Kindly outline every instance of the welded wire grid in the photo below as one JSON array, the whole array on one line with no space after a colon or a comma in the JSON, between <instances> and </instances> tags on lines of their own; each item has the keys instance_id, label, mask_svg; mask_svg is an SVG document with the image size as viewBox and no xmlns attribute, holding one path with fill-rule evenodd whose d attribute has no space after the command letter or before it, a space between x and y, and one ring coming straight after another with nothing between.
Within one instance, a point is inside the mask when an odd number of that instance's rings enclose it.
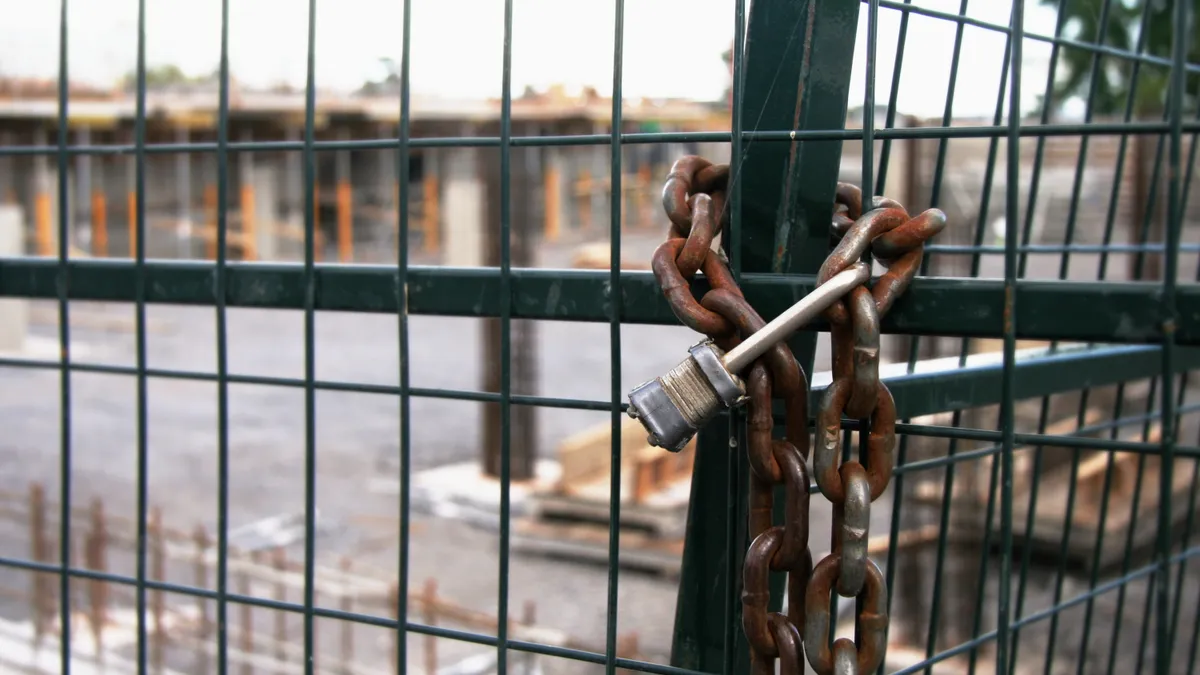
<instances>
[{"instance_id":1,"label":"welded wire grid","mask_svg":"<svg viewBox=\"0 0 1200 675\"><path fill-rule=\"evenodd\" d=\"M733 271L740 280L743 227L739 160L746 144L815 139L861 140L866 147L858 181L879 193L898 170L893 145L917 139L937 144L924 203L940 208L946 199L951 140L986 139L983 183L972 188L980 199L975 222L951 224L967 242L939 241L927 248L924 272L950 269L954 276L987 277L988 264L1002 259L1003 301L1002 362L957 372L963 378L976 371L1000 392L988 405L930 410L901 424L886 568L893 641L920 642L921 657L900 672L927 671L938 662L967 663L966 669L1013 673L1042 666L1046 672L1140 670L1146 658L1157 672L1194 672L1200 616L1188 618L1198 582L1189 578L1200 448L1178 436L1200 407L1188 396L1192 349L1175 346L1173 333L1181 251L1196 252L1198 243L1182 241L1200 129L1196 89L1200 64L1188 59L1189 3L1175 3L1169 58L1152 51L1145 23L1156 2L1137 3L1136 49L1104 44L1107 33L1067 36L1067 0L1061 0L1055 35L1035 35L1022 30L1027 3L1014 0L1009 26L968 17L968 0L954 14L887 0L867 1L868 33L862 128L834 131L759 129L743 116L746 0L735 2L732 133L625 133L621 126L624 4L616 1L611 134L514 137L511 82L513 0L504 2L501 120L498 137L411 138L409 122L409 2L403 10L399 138L316 141L316 1L309 1L305 130L301 141L234 143L229 140L228 0L223 1L217 142L152 146L146 142L145 0L138 10L137 122L134 146L137 210L134 264L109 265L90 279L120 274L136 307L136 365L129 367L77 363L71 353L69 302L82 288L68 260L68 161L75 154L115 150L69 145L67 3L63 1L59 37L58 135L55 147L0 147L4 154L54 154L58 168L58 254L51 279L58 305L60 361L5 360L4 366L59 369L61 399L59 561L53 564L3 556L3 566L58 575L62 673L71 671L71 579L95 579L135 587L139 670L147 669L147 591L164 591L216 601L216 668L227 671L231 638L225 633L231 606L249 606L301 614L305 673L314 671L314 618L340 619L398 631L396 662L406 670L409 632L492 646L505 673L510 649L642 672L683 673L690 670L616 656L621 446L623 293L611 293L600 317L610 325L611 397L605 402L513 394L510 371L515 286L511 255L511 151L516 146L609 144L611 151L610 285L621 289L632 277L620 271L622 145L671 141L731 142L733 173L728 250ZM408 496L411 467L410 400L424 396L500 404L502 425L498 617L509 616L511 421L514 404L609 412L613 431L605 652L600 653L513 639L504 620L491 635L425 625L411 618L406 600L390 616L334 610L315 601L316 393L319 389L394 394L400 407L400 493ZM397 266L379 279L393 295L399 331L399 386L358 385L316 379L314 325L319 303L353 305L355 301L321 299L321 266L315 262L315 194L304 190L304 264L284 273L295 289L289 301L304 310L304 377L300 381L229 373L226 313L236 267L227 259L229 153L253 148L302 152L305 185L313 185L320 149L395 149L399 184ZM416 147L498 147L500 162L500 258L495 297L486 307L501 319L500 391L493 393L412 387L409 370L409 283L421 270L409 266L409 156ZM275 601L231 590L228 580L229 385L241 383L301 388L304 393L305 525L304 592L301 602ZM145 187L147 154L185 151L215 153L218 172L218 236L210 302L217 312L216 376L148 368L146 354L148 279L173 274L168 263L146 263ZM151 378L214 379L218 387L218 567L213 590L147 578L147 383ZM80 568L71 549L72 372L133 375L137 382L137 565L133 577ZM1050 369L1038 374L1017 364L1018 281L1056 257L1058 280L1081 279L1070 263L1087 260L1098 282L1143 280L1160 286L1161 325L1133 327L1161 332L1161 344L1145 346L1089 344L1085 359L1069 348L1041 359ZM896 107L910 24L930 20L953 22L957 30L944 113L939 126L899 128ZM993 117L988 124L952 124L960 61L968 33L1004 36L1005 54ZM1042 158L1055 138L1076 138L1077 162L1060 244L1033 244ZM1166 188L1164 228L1155 233L1156 205L1149 199L1134 241L1113 244L1123 175L1139 138L1154 147L1149 194ZM1120 141L1100 242L1081 243L1081 186L1089 168L1088 140L1116 136ZM1071 538L1083 534L1072 519L1088 459L1103 459L1100 505L1082 589L1068 590ZM1044 554L1013 533L1035 529L1041 478L1067 466L1058 549L1039 569L1034 559ZM1057 61L1075 51L1090 55L1083 122L1051 123ZM1037 122L1021 118L1023 55L1030 44L1050 47L1049 74ZM879 15L900 16L885 122L878 129L875 117ZM1126 68L1131 86L1119 120L1094 120L1099 71ZM1139 81L1170 76L1162 123L1136 118L1134 101ZM906 570L899 565L901 533L922 519L936 526L936 543ZM410 503L400 499L398 587L408 589ZM1108 496L1121 480L1124 456L1137 458L1126 514L1109 508ZM1102 566L1107 521L1127 517L1113 567ZM926 338L908 339L907 377L915 383ZM1138 359L1157 367L1121 380L1103 371ZM1001 146L1005 153L1004 207L991 207ZM1116 0L1096 0L1100 27L1129 4ZM727 579L726 621L733 622L737 608L736 574ZM995 213L1004 213L1002 245L987 243ZM1154 527L1153 552L1138 551L1135 533ZM728 640L722 671L744 669ZM1188 474L1185 509L1176 503L1179 473ZM1115 260L1130 263L1127 279L1110 281ZM972 362L966 337L956 351L960 367ZM972 528L982 539L965 543L954 539ZM889 380L901 401L905 375ZM1091 286L1097 305L1107 301L1101 286ZM739 545L732 524L725 536L733 549ZM1117 604L1102 615L1097 606L1114 597ZM1020 160L1034 146L1031 172ZM1096 661L1087 655L1098 644L1106 653ZM953 572L976 582L949 584ZM729 475L737 475L737 457L729 457ZM740 505L726 495L731 514Z\"/></svg>"}]
</instances>

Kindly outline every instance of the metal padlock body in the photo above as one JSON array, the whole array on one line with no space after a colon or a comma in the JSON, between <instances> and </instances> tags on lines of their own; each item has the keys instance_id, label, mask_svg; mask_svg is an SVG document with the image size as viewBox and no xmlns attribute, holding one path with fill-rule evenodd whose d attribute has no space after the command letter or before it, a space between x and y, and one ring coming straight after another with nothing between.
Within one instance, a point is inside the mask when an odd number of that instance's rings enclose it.
<instances>
[{"instance_id":1,"label":"metal padlock body","mask_svg":"<svg viewBox=\"0 0 1200 675\"><path fill-rule=\"evenodd\" d=\"M722 360L724 353L711 341L705 341L690 347L688 358L662 377L643 383L630 392L628 414L639 421L647 431L649 444L675 452L681 451L698 430L714 418L722 408L731 408L742 404L746 399L744 382L726 369Z\"/></svg>"}]
</instances>

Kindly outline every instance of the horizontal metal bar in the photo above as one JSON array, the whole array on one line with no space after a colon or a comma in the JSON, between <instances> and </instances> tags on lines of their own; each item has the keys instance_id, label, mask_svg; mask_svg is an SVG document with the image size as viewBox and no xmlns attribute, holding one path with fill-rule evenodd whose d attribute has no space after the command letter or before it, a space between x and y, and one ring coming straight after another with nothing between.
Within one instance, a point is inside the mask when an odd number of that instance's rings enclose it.
<instances>
[{"instance_id":1,"label":"horizontal metal bar","mask_svg":"<svg viewBox=\"0 0 1200 675\"><path fill-rule=\"evenodd\" d=\"M1092 388L1151 377L1161 372L1161 351L1159 347L1147 345L1122 345L1097 348L1065 349L1040 356L1020 358L1015 362L1018 374L1015 392L1015 400L1025 400L1085 388ZM976 363L963 368L933 368L901 377L883 378L895 398L900 419L913 418L944 411L966 409L1000 402L999 383L1003 375L1003 364L999 353L986 355L991 363L978 363L985 354L975 355ZM1176 361L1177 373L1200 367L1200 348L1179 348ZM978 437L973 440L999 440L998 434L993 438ZM1049 321L1049 315L1040 318Z\"/></svg>"},{"instance_id":2,"label":"horizontal metal bar","mask_svg":"<svg viewBox=\"0 0 1200 675\"><path fill-rule=\"evenodd\" d=\"M1134 416L1090 425L1066 435L1055 436L1042 434L1014 434L1014 444L1049 448L1082 449L1097 451L1122 452L1151 455L1162 455L1161 444L1156 443L1089 438L1083 435L1144 422L1144 416ZM895 467L895 474L916 473L997 455L1004 449L1000 443L964 452L909 462ZM916 436L967 439L1000 440L1002 432L946 427L919 427L915 429L910 425L897 424L897 433L908 433ZM1200 447L1190 446L1178 447L1177 456L1200 459ZM1179 411L1181 415L1197 408L1193 407L1188 410ZM1149 418L1154 419L1161 418L1161 414Z\"/></svg>"},{"instance_id":3,"label":"horizontal metal bar","mask_svg":"<svg viewBox=\"0 0 1200 675\"><path fill-rule=\"evenodd\" d=\"M134 586L139 585L135 577L81 568L70 567L0 556L0 568L10 568ZM507 647L514 650L592 663L605 664L605 655L584 650L519 640L507 640ZM499 640L494 636L414 623L405 623L404 631L488 646L497 646ZM314 616L345 621L395 630L399 628L398 622L392 618L333 609L316 606L310 610ZM303 614L308 611L302 604L231 593L222 596L229 602L267 609ZM616 661L617 667L659 675L712 675L703 672L619 657ZM140 583L146 589L168 592L192 597L216 600L219 594L215 591L187 585L148 579Z\"/></svg>"},{"instance_id":4,"label":"horizontal metal bar","mask_svg":"<svg viewBox=\"0 0 1200 675\"><path fill-rule=\"evenodd\" d=\"M1022 126L1019 133L1023 137L1084 136L1167 134L1172 130L1166 122L1095 122L1090 124L1068 123ZM991 125L966 125L953 127L931 126L876 129L874 139L1000 138L1007 134L1007 127ZM134 154L134 146L129 144L58 145L0 145L0 156L75 155L124 156ZM791 130L744 130L741 135L745 142L793 142L801 140L859 140L863 135L861 129L825 129ZM731 142L732 134L728 131L697 131L693 132L643 132L619 134L616 139L620 144L630 145L695 142L714 143ZM512 136L509 143L513 147L609 146L614 139L611 133L549 136ZM460 137L416 137L408 141L409 148L500 147L501 139L494 136L464 136ZM394 138L372 138L314 141L311 146L317 151L356 150L397 150L400 142ZM306 147L302 141L232 141L226 146L230 152L265 152L302 151ZM216 142L150 143L144 146L146 154L216 153ZM1200 122L1183 123L1183 133L1200 133Z\"/></svg>"},{"instance_id":5,"label":"horizontal metal bar","mask_svg":"<svg viewBox=\"0 0 1200 675\"><path fill-rule=\"evenodd\" d=\"M1018 253L1039 254L1086 253L1152 253L1165 251L1164 244L1080 244L1062 245L1028 245L1015 247ZM926 245L924 250L928 253L951 254L963 255L976 253L1002 255L1007 249L1003 246L982 245L978 246L939 245ZM1178 247L1179 252L1200 253L1200 243L1181 243Z\"/></svg>"},{"instance_id":6,"label":"horizontal metal bar","mask_svg":"<svg viewBox=\"0 0 1200 675\"><path fill-rule=\"evenodd\" d=\"M1018 374L1017 399L1028 399L1088 387L1097 387L1149 377L1160 371L1160 348L1152 345L1126 345L1098 348L1064 348L1037 356L1018 359L1015 365ZM972 355L964 367L943 368L932 362L922 363L920 372L889 376L886 365L881 375L896 399L899 415L902 419L998 403L998 383L1004 364L996 359L980 363L992 355ZM612 403L605 401L514 394L512 403L550 408L609 411ZM905 433L985 441L998 441L999 431L956 429L903 424L898 429ZM438 388L410 388L411 396L494 403L499 401L498 393ZM317 389L386 395L401 395L400 386L318 380L313 384ZM300 388L305 386L304 380L292 378L229 374L229 383ZM138 371L132 366L72 362L66 366L70 371L136 376ZM149 377L217 382L217 373L151 368L146 371ZM58 370L62 367L59 361L1 358L0 367ZM1180 349L1176 362L1180 372L1200 367L1200 349ZM813 378L810 414L814 414L829 373L816 373ZM1052 444L1050 439L1039 441L1032 435L1021 435L1021 442ZM0 266L0 281L5 276Z\"/></svg>"},{"instance_id":7,"label":"horizontal metal bar","mask_svg":"<svg viewBox=\"0 0 1200 675\"><path fill-rule=\"evenodd\" d=\"M1156 443L1019 433L1014 436L1019 444L1154 454L1162 448ZM1158 357L1155 346L1092 351L1104 352L1091 357L1091 363L1110 377L1120 377L1128 373L1110 365L1117 364L1133 371ZM999 442L1002 432L975 428L898 423L896 432L922 437ZM609 412L611 404L605 401L521 395L512 395L513 403L547 408L586 410ZM414 388L409 389L412 397L496 403L500 397L497 393L437 388ZM316 380L313 385L319 390L399 396L399 386ZM1034 372L1037 381L1059 385L1052 391L1041 387L1030 398L1078 388L1067 369L1057 369L1050 372ZM225 381L235 384L304 388L303 379L229 374ZM998 448L986 448L950 457L941 457L903 465L908 472L940 467L953 462L996 454ZM66 367L72 372L136 376L139 370L132 366L70 362ZM212 382L220 381L217 374L194 371L148 368L145 375L154 378ZM907 387L922 384L926 375L908 374L884 379L902 407L909 406ZM0 367L59 370L61 365L59 361L0 358ZM969 386L971 390L991 390L986 380L993 377L994 366L987 365L956 369L956 374L965 381L973 373L983 380L982 384ZM1087 433L1159 418L1161 414L1152 413L1127 417L1083 428L1079 433ZM1046 360L1031 359L1017 362L1018 375L1032 367L1036 369L1064 365L1062 359ZM1179 446L1179 456L1200 457L1200 447ZM827 384L812 386L811 400L818 401ZM1180 408L1177 412L1182 415L1200 411L1200 403ZM861 422L847 419L842 424L844 429L857 430ZM972 403L970 407L997 403L992 397ZM1136 378L1091 383L1092 387ZM934 411L902 415L913 417L944 411ZM620 403L622 411L628 409L628 403ZM815 418L809 418L809 425L815 424ZM1181 365L1196 365L1189 361ZM1140 376L1150 376L1148 370Z\"/></svg>"},{"instance_id":8,"label":"horizontal metal bar","mask_svg":"<svg viewBox=\"0 0 1200 675\"><path fill-rule=\"evenodd\" d=\"M602 401L524 395L511 395L513 404L562 409L591 410L609 412L612 404ZM408 392L414 397L481 402L499 402L500 396L496 393L452 389L411 387ZM400 396L402 389L395 385L315 380L312 385L318 390ZM304 379L251 375L227 374L223 379L229 383L294 388L303 388L307 385ZM170 369L148 368L144 370L147 377L208 382L220 382L223 376L216 373ZM134 366L86 363L74 361L66 365L71 372L137 376L140 371ZM0 358L0 367L59 370L62 365L59 361L39 359Z\"/></svg>"},{"instance_id":9,"label":"horizontal metal bar","mask_svg":"<svg viewBox=\"0 0 1200 675\"><path fill-rule=\"evenodd\" d=\"M1017 337L1023 339L1113 343L1158 343L1161 339L1160 325L1163 314L1159 284L1144 282L1018 281ZM882 322L886 333L997 338L1003 334L1003 281L996 279L925 278L916 279ZM513 269L511 278L513 318L595 322L609 322L609 272L596 270ZM407 307L410 314L484 317L499 316L500 273L494 268L412 267L408 274ZM317 264L316 310L395 313L401 305L395 266ZM303 310L304 306L303 268L297 264L229 263L227 306ZM154 261L146 263L148 303L214 305L215 265L201 261ZM131 302L134 297L137 268L132 261L87 259L68 262L68 296L75 300ZM0 297L55 298L58 292L57 260L40 257L0 258ZM623 323L679 325L650 272L621 272ZM814 289L813 277L745 274L743 286L746 297L764 318L773 317ZM1178 288L1176 342L1181 345L1200 345L1200 284ZM692 287L699 294L708 288L701 278ZM803 330L826 330L822 320ZM1063 312L1066 306L1080 311Z\"/></svg>"}]
</instances>

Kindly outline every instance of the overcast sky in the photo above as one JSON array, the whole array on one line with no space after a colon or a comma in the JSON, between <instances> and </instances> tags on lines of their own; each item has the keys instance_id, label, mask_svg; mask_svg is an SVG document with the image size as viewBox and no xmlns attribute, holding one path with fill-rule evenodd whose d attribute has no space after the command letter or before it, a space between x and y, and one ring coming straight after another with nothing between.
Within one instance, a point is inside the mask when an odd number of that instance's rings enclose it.
<instances>
[{"instance_id":1,"label":"overcast sky","mask_svg":"<svg viewBox=\"0 0 1200 675\"><path fill-rule=\"evenodd\" d=\"M733 36L733 0L626 0L623 92L627 97L672 96L711 99L721 96L727 78L720 56ZM573 87L592 85L605 95L612 91L613 0L514 0L513 85L517 94L528 84L540 89L557 82ZM503 4L500 0L412 0L412 81L414 92L469 97L500 95ZM320 0L317 7L316 76L319 88L350 89L381 73L379 58L400 54L401 1L395 0ZM247 85L304 84L306 71L307 3L302 0L231 0L230 53L232 74ZM69 8L71 78L107 86L135 66L137 0L75 0ZM220 4L217 0L147 0L147 59L150 66L172 63L195 75L213 70L219 55ZM52 77L57 73L59 3L48 0L0 0L0 75ZM939 117L944 105L955 27L949 22L914 15L910 22L898 108L907 113ZM967 26L954 112L963 115L990 115L994 110L1004 44L1003 34ZM880 11L877 86L879 103L887 103L900 14L886 9ZM1030 105L1044 86L1047 45L1027 41L1023 99ZM1007 25L1010 0L972 0L969 16ZM867 11L861 11L851 105L862 102ZM1053 12L1028 1L1026 31L1052 33ZM914 4L956 14L960 0L914 0Z\"/></svg>"}]
</instances>

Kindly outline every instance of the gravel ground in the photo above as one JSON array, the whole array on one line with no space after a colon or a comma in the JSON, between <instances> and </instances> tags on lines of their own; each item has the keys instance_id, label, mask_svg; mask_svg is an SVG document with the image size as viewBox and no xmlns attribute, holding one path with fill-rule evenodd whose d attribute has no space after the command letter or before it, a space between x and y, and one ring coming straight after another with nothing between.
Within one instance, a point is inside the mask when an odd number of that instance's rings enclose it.
<instances>
[{"instance_id":1,"label":"gravel ground","mask_svg":"<svg viewBox=\"0 0 1200 675\"><path fill-rule=\"evenodd\" d=\"M315 396L316 498L321 530L314 544L319 566L335 567L347 556L356 566L378 568L385 579L395 571L398 496L375 487L394 475L399 433L397 399L390 395L320 390ZM233 527L279 514L298 513L304 509L305 400L302 388L237 384L229 386L230 522ZM217 510L217 386L210 382L154 377L147 385L149 503L161 507L166 525L188 532L198 524L213 532ZM125 375L75 373L72 377L72 499L81 506L101 497L109 515L134 519L136 512L137 380ZM33 480L45 483L49 498L57 499L59 469L59 377L49 370L7 368L0 371L0 489L19 496ZM414 592L428 579L436 579L441 597L484 613L497 611L497 534L459 522L413 514L410 576ZM525 602L535 600L538 624L560 630L593 649L604 645L608 570L601 566L513 554L510 570L510 612L518 617ZM315 325L316 377L325 381L393 385L397 383L397 325L394 316L321 313ZM538 326L538 386L534 394L605 401L610 393L608 326L544 321ZM244 375L302 379L305 369L302 312L233 309L229 310L229 371ZM410 319L412 385L477 391L481 377L479 321L469 319L420 316ZM424 469L479 457L481 406L474 403L416 397L412 402L413 468ZM215 364L215 319L211 308L150 306L147 357L150 368L212 372ZM675 608L676 582L655 575L623 570L618 587L618 632L636 632L643 657L666 661ZM129 366L135 364L135 340L129 326L101 326L101 320L132 322L130 305L74 303L73 350L76 362ZM625 326L622 330L622 391L674 365L696 336L677 326ZM538 413L538 453L548 459L565 436L607 420L607 413L544 409ZM35 303L27 357L57 358L54 304ZM382 628L361 628L355 635L358 659L386 673L390 638ZM3 520L0 539L5 555L24 556L29 546L26 526ZM488 649L439 639L442 665ZM657 238L629 236L624 253L633 260L647 260ZM572 246L565 244L540 249L540 266L565 266ZM813 551L822 549L829 529L828 510L813 509ZM885 495L872 510L872 533L887 532L892 497ZM0 616L11 621L27 619L27 603L0 599ZM318 620L322 649L335 650L339 636L332 620ZM549 657L541 662L546 672L590 672L596 666L573 666ZM0 587L21 587L28 576L0 566ZM191 669L192 653L176 646L167 660L182 671ZM167 579L191 584L187 563L172 563ZM114 572L133 573L132 558L116 556L109 564ZM412 636L412 664L423 664L423 637ZM1183 614L1188 622L1198 593L1189 581ZM1135 586L1126 613L1144 616ZM299 618L292 616L288 639L300 645ZM1033 580L1030 592L1046 594L1051 583ZM1045 631L1029 630L1021 638L1035 645ZM256 610L255 625L270 626L268 612ZM1062 640L1079 621L1062 620ZM270 598L270 588L254 588L249 592ZM303 549L292 546L293 559L302 561ZM172 607L195 601L173 597ZM1138 635L1130 624L1122 635ZM1190 622L1179 640L1186 644Z\"/></svg>"}]
</instances>

